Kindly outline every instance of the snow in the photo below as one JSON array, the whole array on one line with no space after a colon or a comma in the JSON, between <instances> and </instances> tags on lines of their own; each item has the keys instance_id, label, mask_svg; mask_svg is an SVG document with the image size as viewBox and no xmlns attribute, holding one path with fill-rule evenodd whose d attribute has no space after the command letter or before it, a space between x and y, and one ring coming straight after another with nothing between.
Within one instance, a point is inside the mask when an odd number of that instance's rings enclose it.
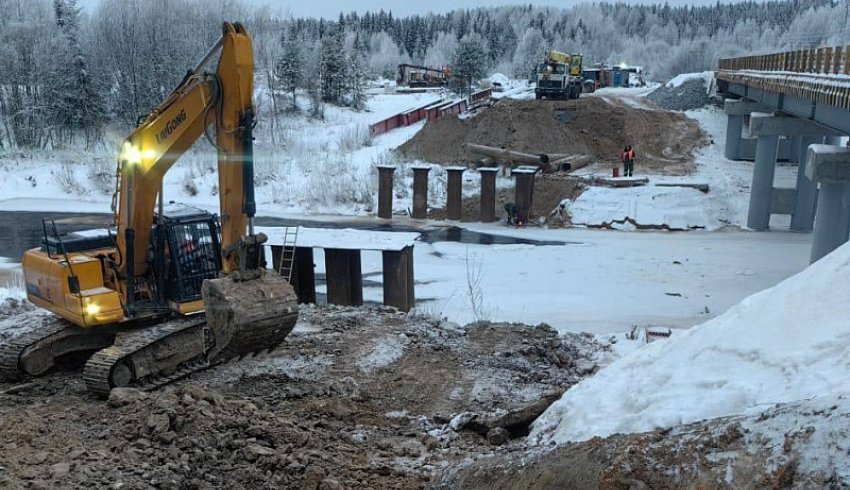
<instances>
[{"instance_id":1,"label":"snow","mask_svg":"<svg viewBox=\"0 0 850 490\"><path fill-rule=\"evenodd\" d=\"M403 356L405 347L411 341L404 333L396 335L388 335L375 344L366 356L358 359L357 364L358 368L365 372L369 372L392 364Z\"/></svg>"},{"instance_id":2,"label":"snow","mask_svg":"<svg viewBox=\"0 0 850 490\"><path fill-rule=\"evenodd\" d=\"M677 88L688 81L702 79L707 88L714 76L714 71L705 71L703 72L681 74L668 81L665 85L668 88Z\"/></svg>"},{"instance_id":3,"label":"snow","mask_svg":"<svg viewBox=\"0 0 850 490\"><path fill-rule=\"evenodd\" d=\"M349 228L339 229L298 227L297 246L308 247L344 249L377 250L399 251L408 246L412 246L420 234L412 232L385 232L358 230ZM282 227L256 227L255 230L266 234L269 238L267 245L283 245L284 234L286 229ZM294 228L290 228L290 232L295 232Z\"/></svg>"},{"instance_id":4,"label":"snow","mask_svg":"<svg viewBox=\"0 0 850 490\"><path fill-rule=\"evenodd\" d=\"M671 229L682 230L698 228L713 230L725 226L725 217L714 201L698 190L686 187L655 187L651 181L649 185L628 188L590 187L573 203L565 202L572 217L572 224L580 226L608 226L616 222L623 223L629 219L642 226L665 226Z\"/></svg>"},{"instance_id":5,"label":"snow","mask_svg":"<svg viewBox=\"0 0 850 490\"><path fill-rule=\"evenodd\" d=\"M687 328L718 315L748 295L770 286L802 270L808 263L811 236L786 232L755 233L734 231L707 233L614 233L602 230L576 229L513 229L497 224L469 226L474 231L532 240L561 241L564 245L485 245L451 242L416 242L414 248L416 307L422 312L463 324L476 320L470 302L467 269L480 268L481 274L478 286L483 294L482 315L494 321L512 321L533 324L545 322L562 331L620 335L636 325L641 329L647 326ZM364 299L368 302L383 303L381 252L364 251L361 255L364 278ZM317 275L325 272L324 253L317 249L314 256ZM324 285L318 284L317 292L325 292Z\"/></svg>"},{"instance_id":6,"label":"snow","mask_svg":"<svg viewBox=\"0 0 850 490\"><path fill-rule=\"evenodd\" d=\"M531 440L542 444L585 440L594 436L647 431L725 415L755 413L774 404L847 392L847 380L850 375L850 303L838 299L850 296L850 244L846 244L800 273L773 287L748 297L720 316L664 341L657 341L617 361L570 389L532 425Z\"/></svg>"}]
</instances>

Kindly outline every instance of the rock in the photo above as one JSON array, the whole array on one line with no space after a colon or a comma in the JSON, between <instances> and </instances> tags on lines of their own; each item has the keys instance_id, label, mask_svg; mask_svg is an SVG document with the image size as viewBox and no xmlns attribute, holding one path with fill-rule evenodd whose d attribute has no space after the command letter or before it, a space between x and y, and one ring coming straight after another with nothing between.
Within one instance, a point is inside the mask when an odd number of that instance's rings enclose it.
<instances>
[{"instance_id":1,"label":"rock","mask_svg":"<svg viewBox=\"0 0 850 490\"><path fill-rule=\"evenodd\" d=\"M50 466L50 472L53 478L62 478L70 474L71 468L70 463L66 462L62 462Z\"/></svg>"},{"instance_id":2,"label":"rock","mask_svg":"<svg viewBox=\"0 0 850 490\"><path fill-rule=\"evenodd\" d=\"M131 388L113 388L110 392L107 404L111 407L119 407L128 405L148 398L148 394L137 389Z\"/></svg>"},{"instance_id":3,"label":"rock","mask_svg":"<svg viewBox=\"0 0 850 490\"><path fill-rule=\"evenodd\" d=\"M148 416L147 422L147 426L152 434L156 435L164 433L168 431L170 427L170 424L168 415L164 413L154 413Z\"/></svg>"},{"instance_id":4,"label":"rock","mask_svg":"<svg viewBox=\"0 0 850 490\"><path fill-rule=\"evenodd\" d=\"M44 464L50 454L46 451L42 451L38 451L33 454L31 459L26 463L33 465L39 465Z\"/></svg>"},{"instance_id":5,"label":"rock","mask_svg":"<svg viewBox=\"0 0 850 490\"><path fill-rule=\"evenodd\" d=\"M507 442L510 438L509 432L505 429L500 427L496 427L489 430L486 437L489 443L496 446L500 446Z\"/></svg>"},{"instance_id":6,"label":"rock","mask_svg":"<svg viewBox=\"0 0 850 490\"><path fill-rule=\"evenodd\" d=\"M86 454L86 451L82 449L76 449L71 451L68 455L69 460L74 460L78 459L82 457Z\"/></svg>"},{"instance_id":7,"label":"rock","mask_svg":"<svg viewBox=\"0 0 850 490\"><path fill-rule=\"evenodd\" d=\"M273 455L277 453L274 449L256 444L248 444L245 449L246 451L259 456L264 456Z\"/></svg>"}]
</instances>

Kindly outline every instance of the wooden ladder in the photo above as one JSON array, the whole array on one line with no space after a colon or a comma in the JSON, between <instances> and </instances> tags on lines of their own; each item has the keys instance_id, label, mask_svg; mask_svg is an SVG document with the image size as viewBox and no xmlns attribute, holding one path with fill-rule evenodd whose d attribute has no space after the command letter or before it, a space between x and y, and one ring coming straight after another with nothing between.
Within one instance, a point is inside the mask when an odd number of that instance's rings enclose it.
<instances>
[{"instance_id":1,"label":"wooden ladder","mask_svg":"<svg viewBox=\"0 0 850 490\"><path fill-rule=\"evenodd\" d=\"M291 282L294 262L297 238L299 230L299 227L285 227L284 229L283 246L281 254L278 273L289 282Z\"/></svg>"}]
</instances>

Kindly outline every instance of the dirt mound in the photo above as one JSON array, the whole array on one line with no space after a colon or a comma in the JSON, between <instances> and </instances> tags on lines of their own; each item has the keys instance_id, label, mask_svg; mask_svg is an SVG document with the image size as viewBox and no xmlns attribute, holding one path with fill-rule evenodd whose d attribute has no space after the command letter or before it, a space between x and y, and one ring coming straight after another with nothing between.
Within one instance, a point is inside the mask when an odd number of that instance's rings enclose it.
<instances>
[{"instance_id":1,"label":"dirt mound","mask_svg":"<svg viewBox=\"0 0 850 490\"><path fill-rule=\"evenodd\" d=\"M678 113L608 103L600 97L590 96L568 101L530 101L505 99L469 118L447 117L429 123L410 140L398 148L403 155L433 163L453 164L475 162L482 158L467 151L466 142L535 153L539 152L589 155L599 162L618 163L624 145L632 145L637 153L637 166L660 173L680 175L693 170L693 153L705 143L705 137L697 123Z\"/></svg>"},{"instance_id":2,"label":"dirt mound","mask_svg":"<svg viewBox=\"0 0 850 490\"><path fill-rule=\"evenodd\" d=\"M703 421L674 428L638 434L618 435L554 447L514 448L481 456L441 472L431 484L431 488L505 489L514 488L590 488L611 489L686 488L720 489L739 488L847 488L850 478L845 447L850 411L844 395L795 402L772 407L757 415L725 417Z\"/></svg>"},{"instance_id":3,"label":"dirt mound","mask_svg":"<svg viewBox=\"0 0 850 490\"><path fill-rule=\"evenodd\" d=\"M58 372L19 386L0 383L0 420L4 429L0 437L0 488L423 488L438 468L454 464L495 444L518 445L532 417L561 392L596 370L595 357L602 347L587 335L560 336L549 326L480 323L462 327L451 323L383 308L302 307L298 326L277 351L197 373L190 379L151 393L128 390L116 390L107 404L87 396L80 372Z\"/></svg>"}]
</instances>

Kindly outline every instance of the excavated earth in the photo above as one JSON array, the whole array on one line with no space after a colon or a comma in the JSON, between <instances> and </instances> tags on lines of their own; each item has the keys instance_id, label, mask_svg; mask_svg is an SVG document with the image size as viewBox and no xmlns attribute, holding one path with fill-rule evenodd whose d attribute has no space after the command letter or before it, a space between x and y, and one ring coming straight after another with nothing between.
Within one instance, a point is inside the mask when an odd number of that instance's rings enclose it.
<instances>
[{"instance_id":1,"label":"excavated earth","mask_svg":"<svg viewBox=\"0 0 850 490\"><path fill-rule=\"evenodd\" d=\"M52 374L20 384L0 383L0 488L168 488L207 489L477 488L486 489L568 488L636 489L659 488L846 488L848 478L832 470L826 458L841 458L850 432L850 405L841 401L773 407L758 416L722 418L643 434L619 435L560 446L528 445L529 423L568 388L614 358L610 344L579 334L558 335L551 327L479 322L462 327L448 322L382 308L302 307L299 324L278 350L216 367L150 394L131 389L115 389L107 402L86 395L79 368L70 363ZM34 310L25 303L7 301L0 305L0 328ZM826 471L811 470L819 460Z\"/></svg>"},{"instance_id":2,"label":"excavated earth","mask_svg":"<svg viewBox=\"0 0 850 490\"><path fill-rule=\"evenodd\" d=\"M410 140L399 147L400 154L428 162L450 164L478 162L482 157L467 151L466 143L472 143L534 153L555 153L589 155L597 162L616 164L625 145L633 145L637 155L636 165L644 172L671 175L686 175L694 171L693 154L708 141L698 124L680 113L659 110L652 106L631 107L625 104L613 104L600 97L587 96L576 100L562 101L513 100L504 99L468 118L448 117L429 123Z\"/></svg>"},{"instance_id":3,"label":"excavated earth","mask_svg":"<svg viewBox=\"0 0 850 490\"><path fill-rule=\"evenodd\" d=\"M496 446L521 444L530 422L562 392L597 369L596 359L607 349L586 335L559 336L550 326L479 323L464 326L381 308L303 307L297 328L276 351L209 369L151 394L129 389L116 389L105 403L86 394L78 365L20 384L0 383L0 488L423 488L439 470ZM9 303L2 317L32 309L25 305Z\"/></svg>"}]
</instances>

